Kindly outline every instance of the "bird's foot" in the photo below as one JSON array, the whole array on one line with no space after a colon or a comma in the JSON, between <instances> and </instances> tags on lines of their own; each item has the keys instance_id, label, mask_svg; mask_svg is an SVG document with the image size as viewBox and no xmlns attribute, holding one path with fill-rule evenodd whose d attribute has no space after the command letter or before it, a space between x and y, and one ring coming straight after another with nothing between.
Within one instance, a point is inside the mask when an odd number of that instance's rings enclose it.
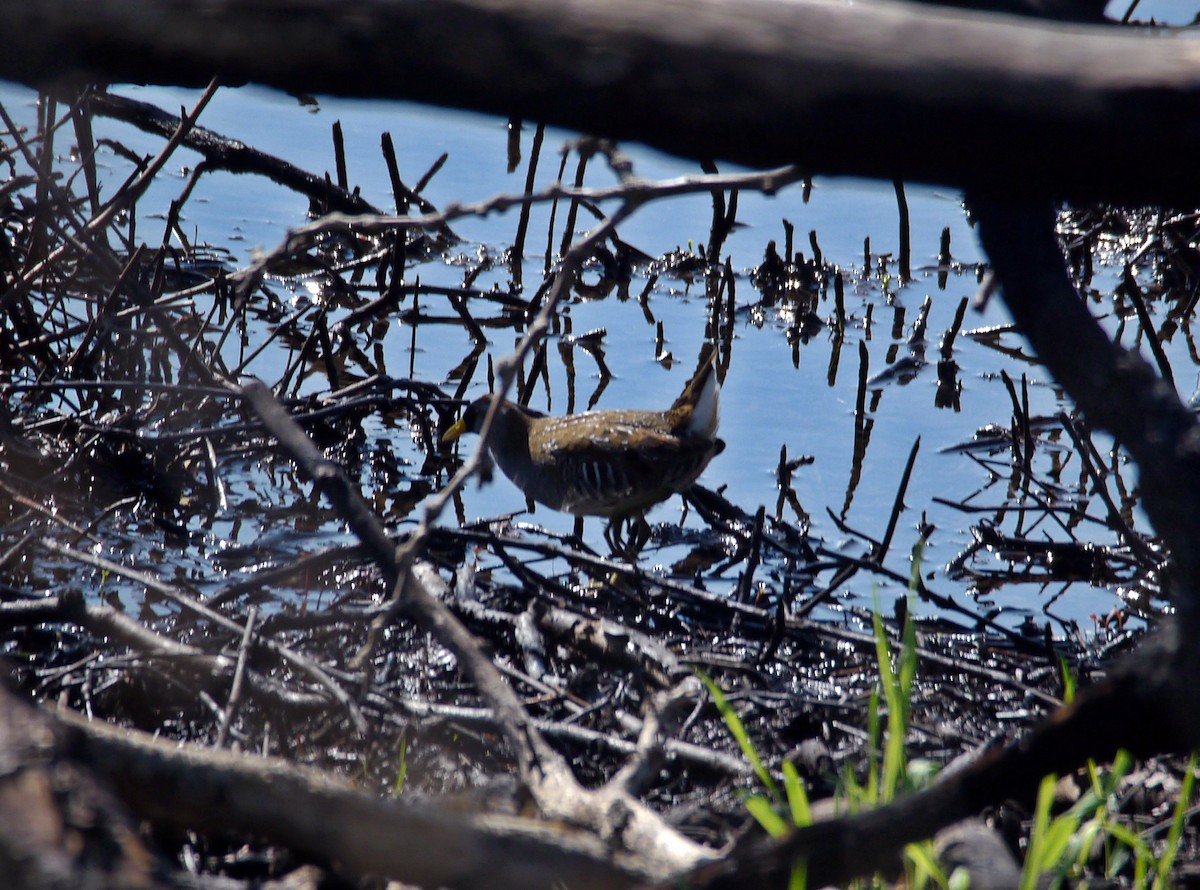
<instances>
[{"instance_id":1,"label":"bird's foot","mask_svg":"<svg viewBox=\"0 0 1200 890\"><path fill-rule=\"evenodd\" d=\"M631 563L636 563L639 554L652 537L652 529L642 513L611 519L604 532L605 540L613 554Z\"/></svg>"}]
</instances>

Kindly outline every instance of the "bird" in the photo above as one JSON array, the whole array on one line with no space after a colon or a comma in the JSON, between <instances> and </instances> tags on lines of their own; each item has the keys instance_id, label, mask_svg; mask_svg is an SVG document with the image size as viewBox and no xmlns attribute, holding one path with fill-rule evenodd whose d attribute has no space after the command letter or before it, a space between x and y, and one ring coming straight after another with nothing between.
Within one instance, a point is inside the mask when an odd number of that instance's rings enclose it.
<instances>
[{"instance_id":1,"label":"bird","mask_svg":"<svg viewBox=\"0 0 1200 890\"><path fill-rule=\"evenodd\" d=\"M547 416L502 398L486 446L504 474L533 501L576 516L602 516L611 519L604 536L616 550L623 549L615 538L620 521L634 518L648 535L643 511L673 495L687 490L726 444L716 436L719 419L719 391L715 363L715 347L705 343L696 370L678 398L667 410L601 410L563 416ZM489 393L472 402L442 437L442 443L452 443L468 432L479 433L494 397Z\"/></svg>"}]
</instances>

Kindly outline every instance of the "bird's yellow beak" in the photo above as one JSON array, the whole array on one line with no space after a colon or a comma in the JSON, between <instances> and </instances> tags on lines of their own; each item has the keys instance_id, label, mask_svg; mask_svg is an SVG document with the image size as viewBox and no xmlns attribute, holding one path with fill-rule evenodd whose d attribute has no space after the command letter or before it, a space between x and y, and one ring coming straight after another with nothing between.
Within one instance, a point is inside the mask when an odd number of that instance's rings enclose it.
<instances>
[{"instance_id":1,"label":"bird's yellow beak","mask_svg":"<svg viewBox=\"0 0 1200 890\"><path fill-rule=\"evenodd\" d=\"M465 419L460 419L451 426L444 434L440 440L443 445L452 443L458 440L467 430Z\"/></svg>"}]
</instances>

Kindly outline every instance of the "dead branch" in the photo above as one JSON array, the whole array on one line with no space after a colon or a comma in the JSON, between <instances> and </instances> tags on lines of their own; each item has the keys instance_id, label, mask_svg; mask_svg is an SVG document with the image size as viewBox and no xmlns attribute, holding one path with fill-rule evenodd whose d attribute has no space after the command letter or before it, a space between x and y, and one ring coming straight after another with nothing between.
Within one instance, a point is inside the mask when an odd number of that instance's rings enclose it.
<instances>
[{"instance_id":1,"label":"dead branch","mask_svg":"<svg viewBox=\"0 0 1200 890\"><path fill-rule=\"evenodd\" d=\"M62 748L104 778L138 817L194 830L241 831L285 844L320 862L335 862L351 876L390 875L425 886L451 886L463 888L579 886L597 888L621 887L639 873L625 871L596 838L564 828L512 817L491 816L412 805L350 790L323 774L278 760L181 745L105 724L89 722L69 712L58 713L56 734Z\"/></svg>"},{"instance_id":2,"label":"dead branch","mask_svg":"<svg viewBox=\"0 0 1200 890\"><path fill-rule=\"evenodd\" d=\"M337 186L326 179L300 169L281 159L257 150L237 140L228 138L206 128L194 126L183 133L182 144L203 156L209 169L221 169L240 174L256 173L308 197L331 210L348 213L378 213L377 209L364 199ZM179 129L179 119L148 103L107 93L93 92L86 99L90 111L117 119L164 137L169 137Z\"/></svg>"}]
</instances>

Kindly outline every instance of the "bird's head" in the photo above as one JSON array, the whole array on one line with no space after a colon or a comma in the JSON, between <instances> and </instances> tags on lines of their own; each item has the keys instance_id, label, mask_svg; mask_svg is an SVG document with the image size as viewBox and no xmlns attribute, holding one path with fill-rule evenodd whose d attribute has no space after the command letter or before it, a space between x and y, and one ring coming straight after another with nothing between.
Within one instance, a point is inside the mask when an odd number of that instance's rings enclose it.
<instances>
[{"instance_id":1,"label":"bird's head","mask_svg":"<svg viewBox=\"0 0 1200 890\"><path fill-rule=\"evenodd\" d=\"M492 399L491 395L485 395L468 405L463 414L444 434L441 440L443 444L449 444L455 442L464 434L469 432L479 434Z\"/></svg>"}]
</instances>

